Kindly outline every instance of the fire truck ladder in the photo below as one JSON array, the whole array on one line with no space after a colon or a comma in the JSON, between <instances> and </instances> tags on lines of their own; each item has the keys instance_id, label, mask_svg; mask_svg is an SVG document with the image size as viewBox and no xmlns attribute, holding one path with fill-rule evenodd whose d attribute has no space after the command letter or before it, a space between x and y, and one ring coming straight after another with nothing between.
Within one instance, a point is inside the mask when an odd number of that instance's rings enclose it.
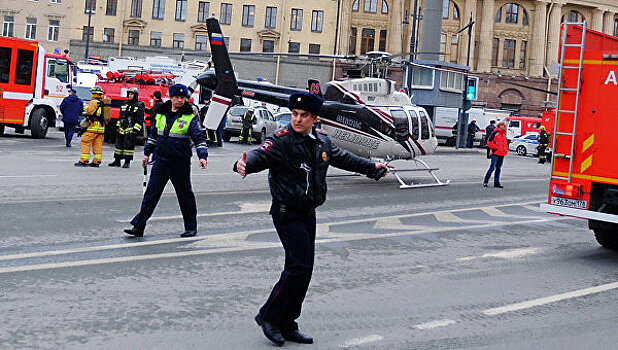
<instances>
[{"instance_id":1,"label":"fire truck ladder","mask_svg":"<svg viewBox=\"0 0 618 350\"><path fill-rule=\"evenodd\" d=\"M575 134L577 125L579 101L580 97L581 79L583 64L584 49L586 34L586 22L566 22L564 25L561 41L561 54L560 52L561 67L559 76L558 99L558 109L556 114L555 127L552 144L555 151L556 147L556 140L558 135L567 136L571 138L570 154L562 154L558 155L552 151L552 162L557 158L562 158L569 159L569 168L568 177L556 176L552 174L551 179L557 179L566 180L570 183L572 178L572 174L574 158ZM579 48L580 52L579 59L577 66L565 66L565 50L568 48ZM572 132L558 132L559 119L561 114L573 114L573 119ZM582 30L581 43L567 44L567 34L569 26L581 26ZM575 110L568 110L560 109L561 103L562 93L575 92ZM563 81L563 75L565 69L576 69L578 73L577 76L577 83L576 87L566 87Z\"/></svg>"}]
</instances>

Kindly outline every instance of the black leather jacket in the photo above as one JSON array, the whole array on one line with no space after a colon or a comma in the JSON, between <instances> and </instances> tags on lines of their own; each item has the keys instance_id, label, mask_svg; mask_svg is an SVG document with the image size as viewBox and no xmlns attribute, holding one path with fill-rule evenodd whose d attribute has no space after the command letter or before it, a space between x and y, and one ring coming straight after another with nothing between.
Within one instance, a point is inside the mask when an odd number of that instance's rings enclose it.
<instances>
[{"instance_id":1,"label":"black leather jacket","mask_svg":"<svg viewBox=\"0 0 618 350\"><path fill-rule=\"evenodd\" d=\"M329 165L346 170L373 176L376 171L374 163L335 146L324 131L313 129L312 134L315 138L295 132L289 123L285 128L279 130L267 138L259 148L248 153L247 157L246 174L255 173L269 168L269 185L274 202L301 210L312 210L324 203L327 191L326 180L327 169ZM236 163L233 170L236 171Z\"/></svg>"}]
</instances>

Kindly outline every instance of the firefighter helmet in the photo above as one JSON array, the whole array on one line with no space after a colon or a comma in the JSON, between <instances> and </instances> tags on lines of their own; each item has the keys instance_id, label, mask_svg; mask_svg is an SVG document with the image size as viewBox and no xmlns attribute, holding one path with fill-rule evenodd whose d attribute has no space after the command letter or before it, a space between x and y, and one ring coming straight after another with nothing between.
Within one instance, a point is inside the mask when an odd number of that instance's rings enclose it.
<instances>
[{"instance_id":1,"label":"firefighter helmet","mask_svg":"<svg viewBox=\"0 0 618 350\"><path fill-rule=\"evenodd\" d=\"M127 98L129 93L133 93L134 95L134 99L138 99L137 98L139 94L138 89L136 87L132 87L127 90Z\"/></svg>"},{"instance_id":2,"label":"firefighter helmet","mask_svg":"<svg viewBox=\"0 0 618 350\"><path fill-rule=\"evenodd\" d=\"M104 93L103 89L99 86L96 86L91 89L91 94L95 95L95 94L99 95L103 95Z\"/></svg>"}]
</instances>

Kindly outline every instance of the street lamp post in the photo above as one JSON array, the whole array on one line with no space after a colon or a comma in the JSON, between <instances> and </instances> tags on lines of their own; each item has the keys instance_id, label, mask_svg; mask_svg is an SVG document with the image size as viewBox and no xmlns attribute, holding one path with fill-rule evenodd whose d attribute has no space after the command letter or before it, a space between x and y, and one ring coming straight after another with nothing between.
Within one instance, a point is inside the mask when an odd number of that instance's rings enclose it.
<instances>
[{"instance_id":1,"label":"street lamp post","mask_svg":"<svg viewBox=\"0 0 618 350\"><path fill-rule=\"evenodd\" d=\"M87 5L88 3L88 17L87 34L86 38L85 57L86 62L89 56L89 48L90 40L91 26L92 6L92 1L94 0L88 0Z\"/></svg>"},{"instance_id":2,"label":"street lamp post","mask_svg":"<svg viewBox=\"0 0 618 350\"><path fill-rule=\"evenodd\" d=\"M418 0L414 0L414 7L412 17L412 30L410 40L410 48L409 63L407 66L407 72L406 77L407 79L406 84L408 96L411 97L412 93L411 89L412 81L412 64L414 60L414 55L416 43L416 34L417 18Z\"/></svg>"},{"instance_id":3,"label":"street lamp post","mask_svg":"<svg viewBox=\"0 0 618 350\"><path fill-rule=\"evenodd\" d=\"M463 81L464 85L463 94L462 106L461 111L459 115L457 126L457 133L456 148L462 148L466 146L465 143L467 139L467 125L468 113L467 111L470 107L470 102L467 98L467 94L468 74L464 74ZM466 66L470 67L470 56L471 44L472 28L475 22L472 18L472 12L471 14L469 23L464 27L457 32L457 35L467 29L468 34L468 38L467 57Z\"/></svg>"}]
</instances>

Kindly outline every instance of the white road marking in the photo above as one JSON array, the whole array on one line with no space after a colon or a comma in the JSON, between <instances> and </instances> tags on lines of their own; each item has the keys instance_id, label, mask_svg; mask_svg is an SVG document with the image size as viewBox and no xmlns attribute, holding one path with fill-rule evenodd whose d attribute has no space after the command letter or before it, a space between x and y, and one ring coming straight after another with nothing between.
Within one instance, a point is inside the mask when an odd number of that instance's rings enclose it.
<instances>
[{"instance_id":1,"label":"white road marking","mask_svg":"<svg viewBox=\"0 0 618 350\"><path fill-rule=\"evenodd\" d=\"M0 175L0 178L25 178L42 177L56 177L59 175L51 174L49 175Z\"/></svg>"},{"instance_id":2,"label":"white road marking","mask_svg":"<svg viewBox=\"0 0 618 350\"><path fill-rule=\"evenodd\" d=\"M522 205L522 207L532 211L539 212L543 212L537 204L537 206L529 205Z\"/></svg>"},{"instance_id":3,"label":"white road marking","mask_svg":"<svg viewBox=\"0 0 618 350\"><path fill-rule=\"evenodd\" d=\"M420 330L431 329L447 326L456 323L456 321L449 319L440 319L442 320L437 320L420 324L414 325L413 327Z\"/></svg>"},{"instance_id":4,"label":"white road marking","mask_svg":"<svg viewBox=\"0 0 618 350\"><path fill-rule=\"evenodd\" d=\"M439 212L433 214L438 221L443 222L447 222L462 223L466 221L462 219L451 212Z\"/></svg>"},{"instance_id":5,"label":"white road marking","mask_svg":"<svg viewBox=\"0 0 618 350\"><path fill-rule=\"evenodd\" d=\"M401 218L378 218L375 223L373 227L373 229L379 230L380 229L405 229L409 230L411 227L411 225L407 225L402 223L400 219ZM421 228L420 225L419 228Z\"/></svg>"},{"instance_id":6,"label":"white road marking","mask_svg":"<svg viewBox=\"0 0 618 350\"><path fill-rule=\"evenodd\" d=\"M364 337L351 339L347 341L343 344L342 343L341 348L348 348L358 346L369 343L375 342L383 339L383 336L377 335L370 335Z\"/></svg>"},{"instance_id":7,"label":"white road marking","mask_svg":"<svg viewBox=\"0 0 618 350\"><path fill-rule=\"evenodd\" d=\"M556 302L589 295L616 289L618 288L618 282L577 290L574 291L536 299L495 308L488 309L483 312L485 315L492 316L534 307Z\"/></svg>"},{"instance_id":8,"label":"white road marking","mask_svg":"<svg viewBox=\"0 0 618 350\"><path fill-rule=\"evenodd\" d=\"M38 264L12 267L0 268L0 274L5 273L31 271L58 268L116 263L120 262L150 260L155 259L205 255L228 252L249 251L272 248L281 246L280 242L251 242L243 241L239 246L231 247L224 247L202 250L175 252L111 258L96 259L56 263ZM336 242L347 242L371 239L377 239L417 235L429 233L434 233L465 230L471 230L508 225L513 225L554 221L567 220L571 218L557 216L556 217L542 218L535 220L525 220L517 222L492 222L483 224L457 227L450 227L432 228L420 231L412 231L383 234L347 234L344 236L320 239L317 239L315 243L320 244ZM72 250L66 250L62 254L72 253ZM167 243L171 240L164 240L159 243ZM108 246L102 249L115 249ZM149 242L137 242L134 244L145 243L151 243ZM267 230L256 230L262 232L267 232ZM184 240L190 240L185 237Z\"/></svg>"},{"instance_id":9,"label":"white road marking","mask_svg":"<svg viewBox=\"0 0 618 350\"><path fill-rule=\"evenodd\" d=\"M481 209L483 212L491 216L496 217L503 217L510 216L506 214L498 209L494 207L495 208L485 208Z\"/></svg>"},{"instance_id":10,"label":"white road marking","mask_svg":"<svg viewBox=\"0 0 618 350\"><path fill-rule=\"evenodd\" d=\"M528 255L540 253L541 249L539 248L520 248L518 249L511 249L498 252L494 253L490 253L484 254L480 256L471 256L459 258L456 260L461 261L467 261L486 258L491 258L512 259L519 258Z\"/></svg>"}]
</instances>

